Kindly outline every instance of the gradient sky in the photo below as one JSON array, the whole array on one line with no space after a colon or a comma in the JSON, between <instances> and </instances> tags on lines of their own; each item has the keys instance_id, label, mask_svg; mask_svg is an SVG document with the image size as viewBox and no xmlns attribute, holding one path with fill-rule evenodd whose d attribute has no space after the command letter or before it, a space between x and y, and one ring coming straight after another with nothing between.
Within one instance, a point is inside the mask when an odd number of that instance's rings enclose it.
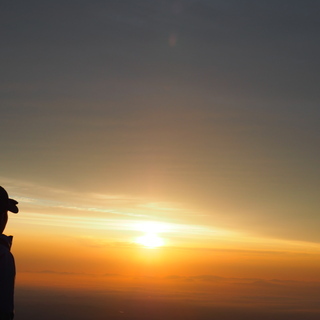
<instances>
[{"instance_id":1,"label":"gradient sky","mask_svg":"<svg viewBox=\"0 0 320 320\"><path fill-rule=\"evenodd\" d=\"M0 3L1 38L0 63L1 116L0 139L1 154L0 183L20 204L20 214L11 217L6 232L15 235L14 249L20 276L18 283L31 285L46 280L49 288L54 277L64 272L84 279L80 275L103 275L107 274L192 277L210 275L232 278L247 278L320 281L319 185L320 181L319 107L320 3L313 0L254 1L250 0L173 0L37 1L4 1ZM146 232L150 222L157 223L157 233L166 243L161 249L144 249L135 241Z\"/></svg>"}]
</instances>

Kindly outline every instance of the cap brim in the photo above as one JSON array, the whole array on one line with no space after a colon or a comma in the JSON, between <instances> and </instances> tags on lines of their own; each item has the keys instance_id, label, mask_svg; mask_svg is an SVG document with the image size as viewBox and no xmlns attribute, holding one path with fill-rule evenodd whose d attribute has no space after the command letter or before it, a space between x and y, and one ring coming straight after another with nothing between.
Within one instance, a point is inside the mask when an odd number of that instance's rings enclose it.
<instances>
[{"instance_id":1,"label":"cap brim","mask_svg":"<svg viewBox=\"0 0 320 320\"><path fill-rule=\"evenodd\" d=\"M16 200L12 199L9 198L8 203L8 211L15 213L15 214L19 212L19 210L17 206L18 202Z\"/></svg>"}]
</instances>

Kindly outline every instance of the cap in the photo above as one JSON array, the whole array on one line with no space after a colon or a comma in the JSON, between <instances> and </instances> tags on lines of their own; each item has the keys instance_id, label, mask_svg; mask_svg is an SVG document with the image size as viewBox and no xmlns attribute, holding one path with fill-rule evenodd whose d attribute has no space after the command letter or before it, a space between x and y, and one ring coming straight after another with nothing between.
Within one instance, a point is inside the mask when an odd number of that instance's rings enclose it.
<instances>
[{"instance_id":1,"label":"cap","mask_svg":"<svg viewBox=\"0 0 320 320\"><path fill-rule=\"evenodd\" d=\"M9 198L7 191L2 187L0 185L0 208L7 210L14 213L18 213L19 211L18 207L17 206L18 202L16 200Z\"/></svg>"}]
</instances>

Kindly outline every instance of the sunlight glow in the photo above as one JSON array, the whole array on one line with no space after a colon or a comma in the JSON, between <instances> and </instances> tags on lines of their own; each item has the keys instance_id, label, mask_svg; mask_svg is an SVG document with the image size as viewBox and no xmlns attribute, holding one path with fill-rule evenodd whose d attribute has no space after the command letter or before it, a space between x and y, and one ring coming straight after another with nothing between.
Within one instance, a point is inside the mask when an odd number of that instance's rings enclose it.
<instances>
[{"instance_id":1,"label":"sunlight glow","mask_svg":"<svg viewBox=\"0 0 320 320\"><path fill-rule=\"evenodd\" d=\"M140 222L136 224L135 228L140 231L150 234L158 233L167 232L171 229L170 225L165 223L148 221L143 221L145 222Z\"/></svg>"},{"instance_id":2,"label":"sunlight glow","mask_svg":"<svg viewBox=\"0 0 320 320\"><path fill-rule=\"evenodd\" d=\"M143 236L139 237L136 241L137 243L142 245L145 247L150 248L154 248L159 247L164 245L164 240L154 233L148 233Z\"/></svg>"}]
</instances>

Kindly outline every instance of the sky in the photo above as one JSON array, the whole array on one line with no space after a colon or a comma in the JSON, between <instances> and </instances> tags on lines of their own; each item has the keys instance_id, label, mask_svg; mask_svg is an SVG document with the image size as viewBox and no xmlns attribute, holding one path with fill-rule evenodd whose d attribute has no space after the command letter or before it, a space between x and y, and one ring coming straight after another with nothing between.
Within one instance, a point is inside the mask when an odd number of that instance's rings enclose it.
<instances>
[{"instance_id":1,"label":"sky","mask_svg":"<svg viewBox=\"0 0 320 320\"><path fill-rule=\"evenodd\" d=\"M16 297L17 320L44 318L35 311L36 305L44 312L50 308L52 318L88 319L92 308L115 319L134 319L153 318L210 319L258 318L264 319L317 319L320 310L317 305L320 283L319 186L320 182L319 109L319 18L320 4L314 0L255 1L251 0L112 0L2 1L0 5L1 40L0 57L0 149L0 183L19 204L19 215L11 215L5 233L14 235L13 251L17 266Z\"/></svg>"}]
</instances>

